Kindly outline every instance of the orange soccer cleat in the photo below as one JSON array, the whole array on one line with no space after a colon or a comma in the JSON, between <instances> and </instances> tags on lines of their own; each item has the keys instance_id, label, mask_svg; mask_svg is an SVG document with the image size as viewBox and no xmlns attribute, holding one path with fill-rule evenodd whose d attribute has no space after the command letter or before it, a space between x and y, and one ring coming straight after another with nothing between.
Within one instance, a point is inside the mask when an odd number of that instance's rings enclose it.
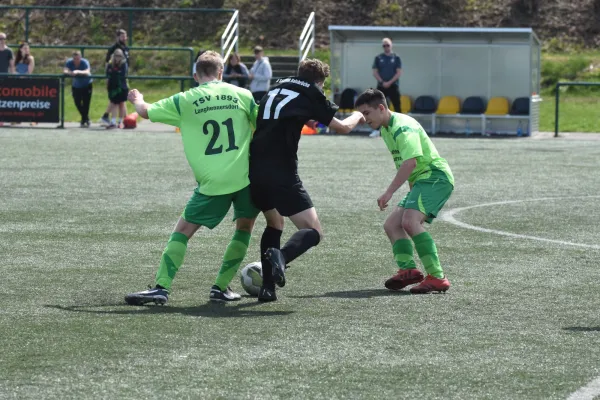
<instances>
[{"instance_id":1,"label":"orange soccer cleat","mask_svg":"<svg viewBox=\"0 0 600 400\"><path fill-rule=\"evenodd\" d=\"M410 289L410 292L414 294L424 294L432 292L446 292L450 287L450 281L446 278L437 278L430 275L426 275L428 276L418 285Z\"/></svg>"},{"instance_id":2,"label":"orange soccer cleat","mask_svg":"<svg viewBox=\"0 0 600 400\"><path fill-rule=\"evenodd\" d=\"M412 269L399 269L396 275L388 279L385 283L385 287L391 290L399 290L409 285L417 283L423 281L424 277L420 270L414 268Z\"/></svg>"}]
</instances>

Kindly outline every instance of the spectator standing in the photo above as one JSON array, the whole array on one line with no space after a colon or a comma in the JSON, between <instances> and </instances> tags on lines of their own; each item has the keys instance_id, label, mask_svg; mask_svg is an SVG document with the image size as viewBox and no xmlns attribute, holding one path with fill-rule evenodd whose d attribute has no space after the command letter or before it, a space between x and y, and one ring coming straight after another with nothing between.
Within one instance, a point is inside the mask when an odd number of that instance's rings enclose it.
<instances>
[{"instance_id":1,"label":"spectator standing","mask_svg":"<svg viewBox=\"0 0 600 400\"><path fill-rule=\"evenodd\" d=\"M29 45L27 42L23 42L19 47L15 61L15 69L17 74L32 74L35 66L35 59L31 54Z\"/></svg>"},{"instance_id":2,"label":"spectator standing","mask_svg":"<svg viewBox=\"0 0 600 400\"><path fill-rule=\"evenodd\" d=\"M113 53L119 48L123 53L126 63L129 64L129 49L127 45L127 38L128 40L127 32L123 29L117 30L117 35L116 42L108 49L105 61L108 64L111 60Z\"/></svg>"},{"instance_id":3,"label":"spectator standing","mask_svg":"<svg viewBox=\"0 0 600 400\"><path fill-rule=\"evenodd\" d=\"M13 53L11 49L6 46L6 37L7 39L6 33L0 32L0 73L15 73L15 66ZM0 121L0 126L4 126L4 122Z\"/></svg>"},{"instance_id":4,"label":"spectator standing","mask_svg":"<svg viewBox=\"0 0 600 400\"><path fill-rule=\"evenodd\" d=\"M119 29L116 33L117 37L116 41L108 50L106 56L105 63L108 65L114 52L118 49L123 53L124 59L128 67L129 63L129 49L127 45L127 38L128 40L127 32L123 29ZM109 103L106 110L101 119L101 123L107 126L109 126L111 122L109 119L109 114L112 109L112 105L109 101Z\"/></svg>"},{"instance_id":5,"label":"spectator standing","mask_svg":"<svg viewBox=\"0 0 600 400\"><path fill-rule=\"evenodd\" d=\"M15 65L14 56L12 50L6 46L6 41L7 37L5 33L0 32L0 73L15 73Z\"/></svg>"},{"instance_id":6,"label":"spectator standing","mask_svg":"<svg viewBox=\"0 0 600 400\"><path fill-rule=\"evenodd\" d=\"M129 89L128 87L127 80L128 66L123 51L117 48L113 53L111 61L106 68L107 80L107 88L110 105L110 111L112 114L112 119L106 129L113 129L121 126L122 121L127 112L125 103L127 99ZM119 119L117 124L116 117L118 111Z\"/></svg>"},{"instance_id":7,"label":"spectator standing","mask_svg":"<svg viewBox=\"0 0 600 400\"><path fill-rule=\"evenodd\" d=\"M80 128L90 127L89 111L92 93L92 83L90 63L87 59L83 58L80 51L74 51L71 58L67 59L63 73L73 77L72 82L72 96L76 106L81 116Z\"/></svg>"},{"instance_id":8,"label":"spectator standing","mask_svg":"<svg viewBox=\"0 0 600 400\"><path fill-rule=\"evenodd\" d=\"M400 113L400 100L399 81L402 71L402 65L400 57L396 54L392 52L392 42L390 38L385 38L381 41L384 52L375 57L373 65L373 75L377 81L377 89L384 93L387 101L392 103L395 112ZM370 137L375 137L381 134L376 130L371 133Z\"/></svg>"},{"instance_id":9,"label":"spectator standing","mask_svg":"<svg viewBox=\"0 0 600 400\"><path fill-rule=\"evenodd\" d=\"M30 53L30 48L28 42L22 42L18 49L17 54L15 60L15 70L16 74L23 75L30 74L34 72L35 62L34 57ZM37 125L37 122L31 122L30 125ZM13 122L12 125L17 125L17 122Z\"/></svg>"},{"instance_id":10,"label":"spectator standing","mask_svg":"<svg viewBox=\"0 0 600 400\"><path fill-rule=\"evenodd\" d=\"M248 82L249 72L247 67L242 63L238 54L234 52L230 54L224 73L223 80L226 82L234 85L240 87L245 88Z\"/></svg>"},{"instance_id":11,"label":"spectator standing","mask_svg":"<svg viewBox=\"0 0 600 400\"><path fill-rule=\"evenodd\" d=\"M270 86L270 81L272 77L272 69L268 57L264 57L264 49L260 46L256 46L254 49L255 59L256 59L250 71L249 78L251 80L250 89L256 102L259 103L262 98L267 92Z\"/></svg>"}]
</instances>

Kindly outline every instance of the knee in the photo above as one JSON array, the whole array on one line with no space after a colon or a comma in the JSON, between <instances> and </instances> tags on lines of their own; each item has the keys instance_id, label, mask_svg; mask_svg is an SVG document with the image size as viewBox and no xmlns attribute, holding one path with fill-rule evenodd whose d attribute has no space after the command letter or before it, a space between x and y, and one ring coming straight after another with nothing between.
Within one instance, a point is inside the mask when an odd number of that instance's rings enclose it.
<instances>
[{"instance_id":1,"label":"knee","mask_svg":"<svg viewBox=\"0 0 600 400\"><path fill-rule=\"evenodd\" d=\"M411 237L418 233L418 228L419 222L405 216L402 220L402 227L407 233Z\"/></svg>"},{"instance_id":2,"label":"knee","mask_svg":"<svg viewBox=\"0 0 600 400\"><path fill-rule=\"evenodd\" d=\"M284 227L284 218L280 215L276 215L278 216L274 216L266 217L266 222L267 226L278 230L282 231Z\"/></svg>"},{"instance_id":3,"label":"knee","mask_svg":"<svg viewBox=\"0 0 600 400\"><path fill-rule=\"evenodd\" d=\"M389 218L384 222L383 227L385 232L387 236L391 238L395 236L395 234L399 229L396 222Z\"/></svg>"},{"instance_id":4,"label":"knee","mask_svg":"<svg viewBox=\"0 0 600 400\"><path fill-rule=\"evenodd\" d=\"M245 231L246 232L251 233L254 227L255 221L255 219L245 218L240 218L236 220L236 229L241 231Z\"/></svg>"}]
</instances>

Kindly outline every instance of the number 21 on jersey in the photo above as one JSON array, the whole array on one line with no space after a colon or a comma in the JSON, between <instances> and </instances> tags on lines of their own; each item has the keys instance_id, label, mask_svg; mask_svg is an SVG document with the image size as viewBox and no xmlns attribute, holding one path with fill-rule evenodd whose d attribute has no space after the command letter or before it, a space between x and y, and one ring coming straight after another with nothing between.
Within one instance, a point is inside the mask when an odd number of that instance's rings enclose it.
<instances>
[{"instance_id":1,"label":"number 21 on jersey","mask_svg":"<svg viewBox=\"0 0 600 400\"><path fill-rule=\"evenodd\" d=\"M275 101L276 105L272 119L278 119L281 111L284 106L294 99L299 96L299 93L286 89L275 89L268 92L268 99L266 103L264 108L263 119L267 120L271 118L271 110ZM276 102L275 100L278 95L284 95Z\"/></svg>"}]
</instances>

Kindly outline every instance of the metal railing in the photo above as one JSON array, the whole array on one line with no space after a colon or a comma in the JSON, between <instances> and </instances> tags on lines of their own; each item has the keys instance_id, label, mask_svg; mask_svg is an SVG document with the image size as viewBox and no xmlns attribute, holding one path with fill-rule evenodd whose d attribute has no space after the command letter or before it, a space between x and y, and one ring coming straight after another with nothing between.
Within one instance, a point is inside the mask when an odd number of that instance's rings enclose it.
<instances>
[{"instance_id":1,"label":"metal railing","mask_svg":"<svg viewBox=\"0 0 600 400\"><path fill-rule=\"evenodd\" d=\"M25 10L25 41L28 41L30 29L30 14L32 10L68 11L110 11L127 12L128 16L128 35L129 47L133 42L133 34L134 12L179 12L214 13L237 13L236 9L221 9L199 8L147 8L125 7L89 7L67 6L30 6L8 5L1 5L0 10L7 9L16 9Z\"/></svg>"},{"instance_id":2,"label":"metal railing","mask_svg":"<svg viewBox=\"0 0 600 400\"><path fill-rule=\"evenodd\" d=\"M150 46L133 46L128 48L133 51L184 51L189 53L189 66L190 76L192 76L193 69L193 65L195 61L194 56L195 56L194 49L190 47L172 47ZM29 47L35 49L76 49L81 51L82 57L85 57L85 50L108 50L111 46L87 45L42 45L30 44ZM7 47L18 48L19 44L12 44Z\"/></svg>"},{"instance_id":3,"label":"metal railing","mask_svg":"<svg viewBox=\"0 0 600 400\"><path fill-rule=\"evenodd\" d=\"M235 11L226 28L221 37L221 54L226 61L235 45L236 52L238 52L239 26L239 12Z\"/></svg>"},{"instance_id":4,"label":"metal railing","mask_svg":"<svg viewBox=\"0 0 600 400\"><path fill-rule=\"evenodd\" d=\"M0 73L0 78L5 77L21 79L22 78L28 78L32 79L37 78L58 78L60 81L60 125L56 128L64 128L64 115L65 111L64 100L65 80L73 77L62 74L26 74L22 75L18 74L14 74ZM180 82L180 89L183 93L185 89L185 82L194 80L189 76L128 76L126 80L174 80ZM108 78L104 75L90 75L85 77L99 80Z\"/></svg>"},{"instance_id":5,"label":"metal railing","mask_svg":"<svg viewBox=\"0 0 600 400\"><path fill-rule=\"evenodd\" d=\"M308 53L308 51L312 49L312 53L314 57L315 31L315 12L311 12L306 23L302 32L299 38L299 62L305 59Z\"/></svg>"},{"instance_id":6,"label":"metal railing","mask_svg":"<svg viewBox=\"0 0 600 400\"><path fill-rule=\"evenodd\" d=\"M557 82L555 89L555 132L554 137L559 137L559 113L560 91L560 87L567 86L576 86L585 87L600 86L600 82Z\"/></svg>"}]
</instances>

